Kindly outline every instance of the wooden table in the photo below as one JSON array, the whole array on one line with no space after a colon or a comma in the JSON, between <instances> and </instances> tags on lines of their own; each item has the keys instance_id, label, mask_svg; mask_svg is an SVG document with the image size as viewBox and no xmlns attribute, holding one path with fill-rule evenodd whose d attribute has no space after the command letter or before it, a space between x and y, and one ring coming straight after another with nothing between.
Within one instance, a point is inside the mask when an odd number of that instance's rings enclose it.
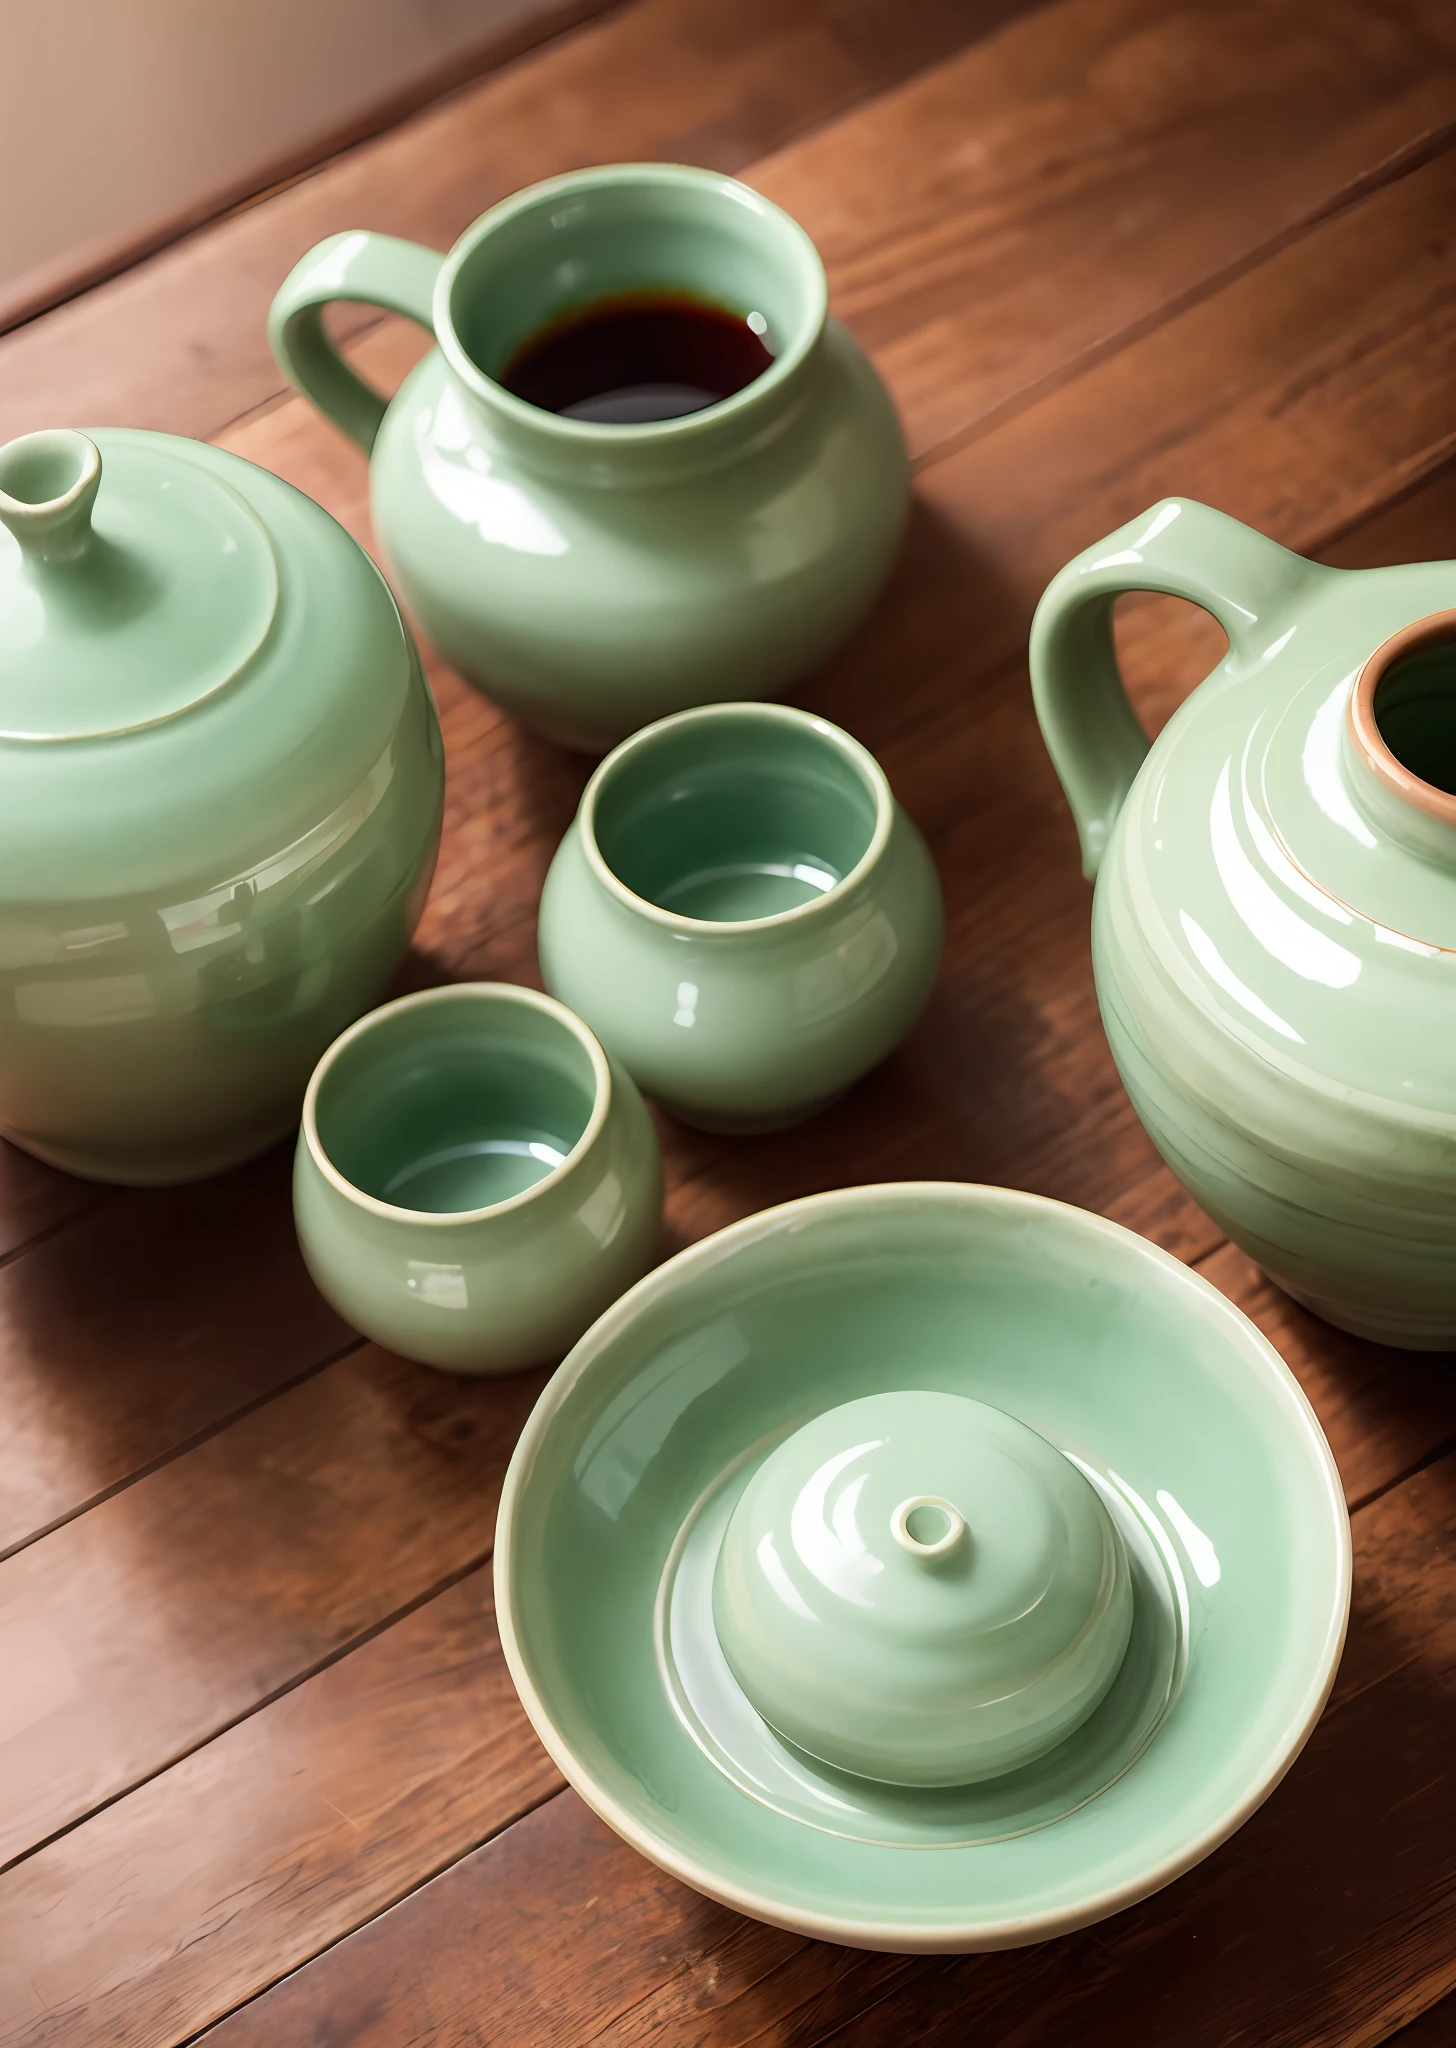
<instances>
[{"instance_id":1,"label":"wooden table","mask_svg":"<svg viewBox=\"0 0 1456 2048\"><path fill-rule=\"evenodd\" d=\"M364 1346L313 1295L293 1245L283 1152L207 1186L153 1194L98 1189L6 1153L0 1183L0 2044L291 2044L992 2044L1275 2045L1455 2042L1456 1853L1456 1371L1335 1335L1284 1301L1191 1203L1143 1136L1113 1072L1095 1012L1075 840L1031 717L1023 648L1033 602L1061 561L1168 490L1206 498L1294 547L1349 566L1456 553L1456 10L1443 0L1061 0L635 0L0 339L0 437L46 424L132 422L214 438L300 483L368 541L363 461L281 385L262 338L271 289L319 234L365 224L445 244L490 201L540 174L609 157L682 157L740 171L802 219L825 253L837 307L871 350L900 404L917 464L917 506L899 575L859 642L803 695L872 746L936 851L948 899L949 955L932 1009L899 1056L808 1131L738 1144L663 1126L671 1183L665 1251L774 1200L855 1181L928 1176L1009 1182L1106 1211L1193 1262L1271 1333L1319 1410L1347 1483L1358 1555L1353 1630L1331 1707L1290 1778L1229 1845L1162 1895L1077 1937L1003 1957L899 1958L819 1946L735 1918L641 1862L565 1790L518 1710L494 1634L488 1557L502 1468L541 1380L461 1384ZM450 768L445 851L409 974L535 981L534 899L586 768L520 732L436 666ZM1209 620L1167 600L1128 604L1121 639L1142 711L1155 727L1218 654ZM349 309L358 360L388 380L419 350L416 332Z\"/></svg>"}]
</instances>

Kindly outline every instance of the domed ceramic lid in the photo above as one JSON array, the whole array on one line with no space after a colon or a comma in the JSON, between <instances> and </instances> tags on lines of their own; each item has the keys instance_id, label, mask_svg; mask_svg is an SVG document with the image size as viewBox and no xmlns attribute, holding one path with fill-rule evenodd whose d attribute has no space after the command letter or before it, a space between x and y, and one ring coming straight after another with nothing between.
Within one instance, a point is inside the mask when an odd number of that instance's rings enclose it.
<instances>
[{"instance_id":1,"label":"domed ceramic lid","mask_svg":"<svg viewBox=\"0 0 1456 2048\"><path fill-rule=\"evenodd\" d=\"M128 731L167 719L221 689L243 669L269 633L278 601L278 571L270 538L254 512L222 479L186 457L185 444L156 436L109 439L105 470L96 444L77 432L34 433L0 448L0 738L37 741L78 739Z\"/></svg>"},{"instance_id":2,"label":"domed ceramic lid","mask_svg":"<svg viewBox=\"0 0 1456 2048\"><path fill-rule=\"evenodd\" d=\"M1121 1539L1089 1479L1045 1439L1003 1411L957 1395L900 1391L851 1401L814 1419L776 1449L749 1483L726 1531L714 1584L714 1617L721 1647L739 1684L770 1727L813 1757L858 1776L904 1785L964 1785L1008 1772L1048 1751L1087 1718L1105 1694L1122 1662L1132 1622L1131 1574Z\"/></svg>"}]
</instances>

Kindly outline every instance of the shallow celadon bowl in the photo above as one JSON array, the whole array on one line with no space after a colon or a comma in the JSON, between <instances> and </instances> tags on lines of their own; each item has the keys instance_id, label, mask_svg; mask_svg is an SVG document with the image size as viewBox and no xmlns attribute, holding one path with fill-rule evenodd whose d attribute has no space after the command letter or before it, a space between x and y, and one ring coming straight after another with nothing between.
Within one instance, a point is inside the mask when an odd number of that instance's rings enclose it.
<instances>
[{"instance_id":1,"label":"shallow celadon bowl","mask_svg":"<svg viewBox=\"0 0 1456 2048\"><path fill-rule=\"evenodd\" d=\"M525 1706L552 1758L595 1810L645 1855L699 1890L746 1913L814 1937L902 1952L992 1949L1034 1942L1095 1921L1160 1888L1218 1846L1270 1793L1307 1739L1328 1694L1343 1643L1350 1592L1350 1529L1335 1464L1308 1402L1273 1348L1235 1307L1181 1263L1112 1223L1025 1193L947 1184L905 1184L823 1194L749 1218L675 1257L614 1304L577 1345L543 1394L511 1461L498 1521L494 1580L504 1653ZM1133 1619L1117 1672L1086 1718L1049 1751L978 1783L886 1783L815 1755L771 1727L737 1679L714 1621L714 1586L737 1509L780 1446L849 1402L910 1393L964 1396L1025 1424L1082 1473L1118 1534L1131 1576ZM906 1519L929 1547L946 1526ZM940 1471L923 1490L949 1496L955 1473Z\"/></svg>"}]
</instances>

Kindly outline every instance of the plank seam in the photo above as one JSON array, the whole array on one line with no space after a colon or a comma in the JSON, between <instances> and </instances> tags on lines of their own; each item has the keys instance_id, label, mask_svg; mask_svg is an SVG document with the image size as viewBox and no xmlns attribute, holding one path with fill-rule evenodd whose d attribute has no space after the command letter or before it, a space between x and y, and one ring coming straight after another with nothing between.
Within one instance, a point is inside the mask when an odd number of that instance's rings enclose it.
<instances>
[{"instance_id":1,"label":"plank seam","mask_svg":"<svg viewBox=\"0 0 1456 2048\"><path fill-rule=\"evenodd\" d=\"M0 1564L61 1529L90 1511L204 1444L274 1400L289 1393L363 1347L366 1339L354 1336L330 1353L304 1366L298 1372L206 1424L43 1525L0 1550Z\"/></svg>"},{"instance_id":2,"label":"plank seam","mask_svg":"<svg viewBox=\"0 0 1456 2048\"><path fill-rule=\"evenodd\" d=\"M0 1256L0 1271L24 1255L43 1246L71 1226L84 1220L118 1199L118 1191L103 1187L79 1209L70 1210L64 1215L11 1247Z\"/></svg>"},{"instance_id":3,"label":"plank seam","mask_svg":"<svg viewBox=\"0 0 1456 2048\"><path fill-rule=\"evenodd\" d=\"M1447 152L1456 140L1456 119L1427 131L1371 167L1285 229L1175 294L1158 306L1000 401L966 425L939 440L912 461L916 476L988 436L992 431L1154 333L1309 236L1320 227L1352 210Z\"/></svg>"},{"instance_id":4,"label":"plank seam","mask_svg":"<svg viewBox=\"0 0 1456 2048\"><path fill-rule=\"evenodd\" d=\"M570 1789L564 1782L528 1801L465 1848L454 1853L347 1931L328 1940L213 2019L173 2044L173 2048L195 2048L215 2030L297 1976L336 1947L378 1921L457 1866Z\"/></svg>"},{"instance_id":5,"label":"plank seam","mask_svg":"<svg viewBox=\"0 0 1456 2048\"><path fill-rule=\"evenodd\" d=\"M355 1634L302 1670L127 1784L0 1863L0 1876L7 1874L128 1797L165 1775L168 1771L352 1654L483 1568L492 1555L492 1544L385 1616Z\"/></svg>"}]
</instances>

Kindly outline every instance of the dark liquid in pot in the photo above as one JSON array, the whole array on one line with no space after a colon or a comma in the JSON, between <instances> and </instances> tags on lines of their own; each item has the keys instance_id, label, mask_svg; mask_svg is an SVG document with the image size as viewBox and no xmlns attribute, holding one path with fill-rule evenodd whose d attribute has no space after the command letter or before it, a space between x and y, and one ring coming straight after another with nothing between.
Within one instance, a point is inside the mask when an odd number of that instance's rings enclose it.
<instances>
[{"instance_id":1,"label":"dark liquid in pot","mask_svg":"<svg viewBox=\"0 0 1456 2048\"><path fill-rule=\"evenodd\" d=\"M748 316L688 295L656 291L604 298L574 312L530 337L510 359L497 380L516 396L545 410L584 421L628 425L673 418L696 412L741 390L771 365L773 356Z\"/></svg>"}]
</instances>

